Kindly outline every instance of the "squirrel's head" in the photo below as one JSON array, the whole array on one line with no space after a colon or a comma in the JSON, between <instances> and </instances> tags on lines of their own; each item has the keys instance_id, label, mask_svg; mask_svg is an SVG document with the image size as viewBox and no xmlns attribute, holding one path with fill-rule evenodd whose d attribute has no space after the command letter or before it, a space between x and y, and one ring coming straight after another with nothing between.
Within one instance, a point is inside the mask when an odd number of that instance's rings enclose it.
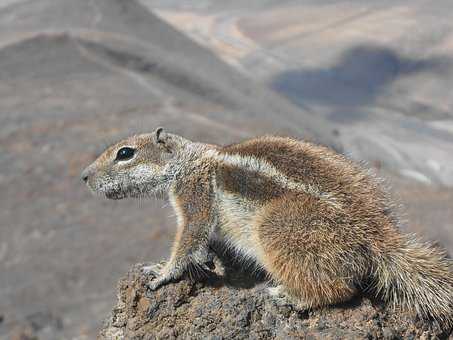
<instances>
[{"instance_id":1,"label":"squirrel's head","mask_svg":"<svg viewBox=\"0 0 453 340\"><path fill-rule=\"evenodd\" d=\"M138 135L123 140L107 149L90 165L81 173L82 180L96 193L102 194L111 199L121 199L127 197L140 197L150 195L160 195L166 192L171 184L174 171L170 165L176 161L180 151L188 141L181 137L165 133L162 128L157 128L154 133Z\"/></svg>"}]
</instances>

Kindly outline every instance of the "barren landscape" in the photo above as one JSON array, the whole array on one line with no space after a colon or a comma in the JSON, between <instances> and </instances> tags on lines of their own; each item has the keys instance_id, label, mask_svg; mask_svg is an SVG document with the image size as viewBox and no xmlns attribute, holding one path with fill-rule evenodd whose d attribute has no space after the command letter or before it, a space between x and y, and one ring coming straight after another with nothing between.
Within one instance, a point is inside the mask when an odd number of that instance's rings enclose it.
<instances>
[{"instance_id":1,"label":"barren landscape","mask_svg":"<svg viewBox=\"0 0 453 340\"><path fill-rule=\"evenodd\" d=\"M8 339L34 333L40 339L93 339L115 303L116 283L134 263L158 261L168 254L174 229L174 216L163 202L129 200L114 202L94 197L80 181L80 173L107 145L127 135L151 131L160 126L192 139L217 144L229 143L260 134L290 135L326 144L375 169L388 183L393 196L402 205L403 229L436 242L453 254L453 57L453 4L449 1L324 1L268 1L232 2L200 1L189 4L183 1L59 0L1 0L0 9L0 338Z\"/></svg>"}]
</instances>

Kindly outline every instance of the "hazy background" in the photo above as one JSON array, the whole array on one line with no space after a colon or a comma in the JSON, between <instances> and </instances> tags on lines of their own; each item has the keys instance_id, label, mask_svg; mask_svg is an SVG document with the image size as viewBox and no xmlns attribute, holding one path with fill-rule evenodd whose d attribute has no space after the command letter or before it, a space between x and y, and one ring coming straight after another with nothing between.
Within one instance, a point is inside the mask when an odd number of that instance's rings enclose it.
<instances>
[{"instance_id":1,"label":"hazy background","mask_svg":"<svg viewBox=\"0 0 453 340\"><path fill-rule=\"evenodd\" d=\"M162 202L128 200L115 202L93 197L79 179L80 172L109 144L133 133L148 132L159 126L193 139L214 143L228 143L263 133L291 135L327 144L373 167L390 182L394 197L404 206L405 229L437 242L453 253L453 3L449 0L425 1L307 1L228 1L227 5L219 1L45 0L0 0L0 339L34 333L41 339L91 339L113 306L116 282L133 263L158 260L168 254L174 228L172 213Z\"/></svg>"}]
</instances>

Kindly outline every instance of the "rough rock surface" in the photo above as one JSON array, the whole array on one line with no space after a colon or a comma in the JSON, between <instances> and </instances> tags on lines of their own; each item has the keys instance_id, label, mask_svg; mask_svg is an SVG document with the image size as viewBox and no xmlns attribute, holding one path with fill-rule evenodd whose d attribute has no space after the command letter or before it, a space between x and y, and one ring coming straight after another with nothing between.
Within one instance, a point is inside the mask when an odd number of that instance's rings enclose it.
<instances>
[{"instance_id":1,"label":"rough rock surface","mask_svg":"<svg viewBox=\"0 0 453 340\"><path fill-rule=\"evenodd\" d=\"M141 272L142 265L138 264L119 282L118 293L118 301L100 334L98 339L190 339L194 338L205 339L363 339L453 339L453 335L444 333L435 327L413 319L409 315L399 312L391 312L365 297L358 298L350 303L322 310L308 311L299 311L284 302L269 295L266 283L261 283L233 270L225 270L221 273L208 274L204 279L196 281L187 279L165 286L154 292L147 292L146 282L151 278Z\"/></svg>"}]
</instances>

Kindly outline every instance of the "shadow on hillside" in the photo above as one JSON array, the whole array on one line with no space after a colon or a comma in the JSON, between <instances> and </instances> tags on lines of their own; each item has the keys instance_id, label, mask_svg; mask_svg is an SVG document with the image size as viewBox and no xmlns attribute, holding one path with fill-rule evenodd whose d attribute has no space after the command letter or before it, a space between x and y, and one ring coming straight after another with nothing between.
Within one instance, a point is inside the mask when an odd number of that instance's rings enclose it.
<instances>
[{"instance_id":1,"label":"shadow on hillside","mask_svg":"<svg viewBox=\"0 0 453 340\"><path fill-rule=\"evenodd\" d=\"M338 63L327 69L304 69L290 70L277 75L271 83L272 88L288 98L297 105L316 104L331 106L333 111L331 118L336 121L345 122L364 118L364 113L359 111L361 107L372 104L375 100L391 83L400 78L408 75L422 72L441 73L449 62L444 58L436 58L424 59L408 58L400 55L391 49L372 46L357 46L346 51L340 58Z\"/></svg>"}]
</instances>

